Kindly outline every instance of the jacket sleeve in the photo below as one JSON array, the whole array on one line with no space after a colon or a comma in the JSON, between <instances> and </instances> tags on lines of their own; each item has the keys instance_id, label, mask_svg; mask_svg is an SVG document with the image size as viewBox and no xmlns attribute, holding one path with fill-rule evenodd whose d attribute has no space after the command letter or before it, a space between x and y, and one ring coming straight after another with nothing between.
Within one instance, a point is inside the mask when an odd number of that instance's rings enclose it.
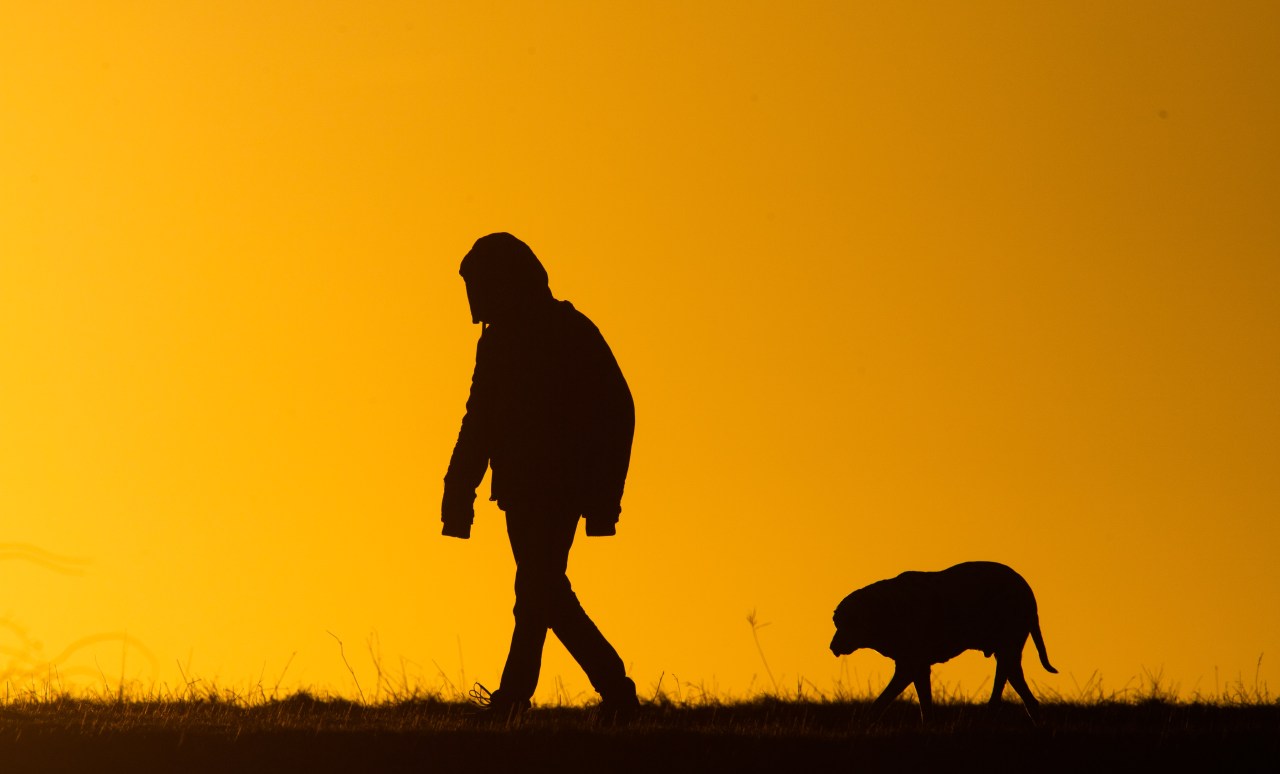
<instances>
[{"instance_id":1,"label":"jacket sleeve","mask_svg":"<svg viewBox=\"0 0 1280 774\"><path fill-rule=\"evenodd\" d=\"M621 510L621 501L630 460L635 422L634 402L627 383L610 348L598 331L593 331L593 345L590 349L593 377L590 381L594 394L589 402L591 408L588 424L593 441L588 459L589 472L586 478L583 508L589 535L612 535Z\"/></svg>"},{"instance_id":2,"label":"jacket sleeve","mask_svg":"<svg viewBox=\"0 0 1280 774\"><path fill-rule=\"evenodd\" d=\"M477 348L475 368L465 413L444 480L444 493L442 505L442 521L444 525L444 534L459 537L468 537L474 518L474 503L477 488L482 481L490 460L491 388L485 336L483 332Z\"/></svg>"}]
</instances>

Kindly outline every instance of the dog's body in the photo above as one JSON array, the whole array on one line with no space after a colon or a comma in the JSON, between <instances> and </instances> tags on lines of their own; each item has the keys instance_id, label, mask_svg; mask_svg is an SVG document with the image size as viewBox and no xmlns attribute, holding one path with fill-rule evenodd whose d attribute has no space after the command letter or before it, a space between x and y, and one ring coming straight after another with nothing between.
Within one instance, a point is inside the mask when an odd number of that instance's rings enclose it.
<instances>
[{"instance_id":1,"label":"dog's body","mask_svg":"<svg viewBox=\"0 0 1280 774\"><path fill-rule=\"evenodd\" d=\"M996 671L990 703L999 703L1006 680L1017 691L1032 719L1037 716L1038 703L1026 682L1020 661L1028 634L1033 638L1043 666L1052 674L1058 671L1049 663L1039 624L1035 598L1029 584L1010 567L994 562L967 562L939 572L905 572L895 578L880 581L847 595L833 614L837 630L830 647L837 657L867 647L895 660L895 673L873 706L878 712L914 682L922 713L927 716L932 707L929 677L931 664L942 663L972 648L996 659Z\"/></svg>"}]
</instances>

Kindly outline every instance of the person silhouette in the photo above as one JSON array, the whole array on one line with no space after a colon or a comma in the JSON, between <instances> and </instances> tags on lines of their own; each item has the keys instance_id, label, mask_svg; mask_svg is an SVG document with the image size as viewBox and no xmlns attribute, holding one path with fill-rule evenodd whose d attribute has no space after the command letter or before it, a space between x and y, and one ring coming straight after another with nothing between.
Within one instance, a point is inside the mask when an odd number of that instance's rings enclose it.
<instances>
[{"instance_id":1,"label":"person silhouette","mask_svg":"<svg viewBox=\"0 0 1280 774\"><path fill-rule=\"evenodd\" d=\"M635 683L626 675L623 660L582 608L565 573L579 518L585 518L587 536L615 535L634 431L634 403L628 386L610 348L595 325L569 302L552 297L545 268L525 243L508 233L494 233L478 239L460 264L473 322L482 325L469 398L444 481L442 534L461 539L470 538L477 486L491 467L491 498L505 514L507 532L516 563L514 629L499 688L491 693L482 716L508 720L529 708L537 684L547 630L552 631L585 672L601 699L600 713L614 719L629 717L638 707Z\"/></svg>"}]
</instances>

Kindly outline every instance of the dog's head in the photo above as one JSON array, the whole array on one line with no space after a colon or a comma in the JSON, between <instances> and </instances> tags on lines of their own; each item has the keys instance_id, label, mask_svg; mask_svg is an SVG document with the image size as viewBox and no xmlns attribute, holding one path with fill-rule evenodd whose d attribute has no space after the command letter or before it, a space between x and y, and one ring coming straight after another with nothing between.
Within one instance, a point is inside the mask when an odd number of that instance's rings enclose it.
<instances>
[{"instance_id":1,"label":"dog's head","mask_svg":"<svg viewBox=\"0 0 1280 774\"><path fill-rule=\"evenodd\" d=\"M865 629L867 618L868 600L862 589L852 593L843 600L836 609L833 616L836 632L829 646L835 656L847 655L862 647L865 647Z\"/></svg>"},{"instance_id":2,"label":"dog's head","mask_svg":"<svg viewBox=\"0 0 1280 774\"><path fill-rule=\"evenodd\" d=\"M837 630L829 646L835 656L847 655L861 648L873 648L883 653L885 631L900 607L897 591L899 580L892 579L887 581L880 581L850 593L839 605L832 616Z\"/></svg>"},{"instance_id":3,"label":"dog's head","mask_svg":"<svg viewBox=\"0 0 1280 774\"><path fill-rule=\"evenodd\" d=\"M850 654L858 649L855 638L846 630L843 630L837 627L837 631L830 644L830 649L835 656L841 656Z\"/></svg>"}]
</instances>

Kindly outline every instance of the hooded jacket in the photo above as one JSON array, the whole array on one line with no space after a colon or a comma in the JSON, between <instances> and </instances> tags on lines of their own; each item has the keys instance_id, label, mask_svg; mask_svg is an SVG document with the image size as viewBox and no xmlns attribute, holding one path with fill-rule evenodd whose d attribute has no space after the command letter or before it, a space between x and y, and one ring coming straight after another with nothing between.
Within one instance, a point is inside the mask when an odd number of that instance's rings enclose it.
<instances>
[{"instance_id":1,"label":"hooded jacket","mask_svg":"<svg viewBox=\"0 0 1280 774\"><path fill-rule=\"evenodd\" d=\"M445 479L443 521L456 532L467 533L473 519L474 494L487 468L492 468L491 497L503 510L552 508L571 510L587 518L588 534L612 534L619 515L634 431L634 405L627 383L611 351L596 326L568 302L554 300L546 289L546 273L528 269L523 276L535 278L523 298L520 318L486 326L480 338L466 411ZM464 278L475 268L476 248L463 263ZM525 260L537 261L530 250Z\"/></svg>"}]
</instances>

